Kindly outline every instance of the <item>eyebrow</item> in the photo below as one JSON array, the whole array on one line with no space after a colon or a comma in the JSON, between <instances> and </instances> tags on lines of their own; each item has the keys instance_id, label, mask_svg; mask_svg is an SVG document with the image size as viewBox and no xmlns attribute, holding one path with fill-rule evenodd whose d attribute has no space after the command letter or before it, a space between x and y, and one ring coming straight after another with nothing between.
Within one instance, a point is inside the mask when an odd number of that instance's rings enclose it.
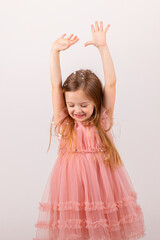
<instances>
[{"instance_id":1,"label":"eyebrow","mask_svg":"<svg viewBox=\"0 0 160 240\"><path fill-rule=\"evenodd\" d=\"M83 103L89 103L87 102L80 102ZM69 103L74 103L72 102L66 102Z\"/></svg>"}]
</instances>

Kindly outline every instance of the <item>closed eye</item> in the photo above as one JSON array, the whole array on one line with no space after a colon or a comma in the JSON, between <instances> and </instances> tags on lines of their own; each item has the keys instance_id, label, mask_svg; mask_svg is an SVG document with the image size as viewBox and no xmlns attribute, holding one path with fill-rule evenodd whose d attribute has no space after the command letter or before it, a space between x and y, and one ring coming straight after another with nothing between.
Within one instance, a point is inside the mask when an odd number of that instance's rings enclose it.
<instances>
[{"instance_id":1,"label":"closed eye","mask_svg":"<svg viewBox=\"0 0 160 240\"><path fill-rule=\"evenodd\" d=\"M80 106L83 107L88 107L86 106ZM68 106L71 107L75 107L73 106Z\"/></svg>"}]
</instances>

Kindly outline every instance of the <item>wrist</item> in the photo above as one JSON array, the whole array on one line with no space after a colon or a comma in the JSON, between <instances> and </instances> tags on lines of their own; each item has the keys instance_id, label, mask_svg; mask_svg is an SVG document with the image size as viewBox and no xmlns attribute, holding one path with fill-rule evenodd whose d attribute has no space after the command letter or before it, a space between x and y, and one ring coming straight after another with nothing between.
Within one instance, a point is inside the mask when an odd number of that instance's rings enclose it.
<instances>
[{"instance_id":1,"label":"wrist","mask_svg":"<svg viewBox=\"0 0 160 240\"><path fill-rule=\"evenodd\" d=\"M54 47L52 47L51 50L51 54L59 54L60 51L58 50Z\"/></svg>"},{"instance_id":2,"label":"wrist","mask_svg":"<svg viewBox=\"0 0 160 240\"><path fill-rule=\"evenodd\" d=\"M99 46L98 49L99 51L103 51L104 49L108 49L108 47L107 42L106 44Z\"/></svg>"}]
</instances>

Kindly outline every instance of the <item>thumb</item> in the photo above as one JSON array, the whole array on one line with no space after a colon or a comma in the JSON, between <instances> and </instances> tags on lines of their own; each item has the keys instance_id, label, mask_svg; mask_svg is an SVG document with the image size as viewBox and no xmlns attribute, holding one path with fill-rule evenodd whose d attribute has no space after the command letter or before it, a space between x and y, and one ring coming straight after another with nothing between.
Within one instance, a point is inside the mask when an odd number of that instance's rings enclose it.
<instances>
[{"instance_id":1,"label":"thumb","mask_svg":"<svg viewBox=\"0 0 160 240\"><path fill-rule=\"evenodd\" d=\"M89 41L84 44L85 47L92 44L92 41Z\"/></svg>"}]
</instances>

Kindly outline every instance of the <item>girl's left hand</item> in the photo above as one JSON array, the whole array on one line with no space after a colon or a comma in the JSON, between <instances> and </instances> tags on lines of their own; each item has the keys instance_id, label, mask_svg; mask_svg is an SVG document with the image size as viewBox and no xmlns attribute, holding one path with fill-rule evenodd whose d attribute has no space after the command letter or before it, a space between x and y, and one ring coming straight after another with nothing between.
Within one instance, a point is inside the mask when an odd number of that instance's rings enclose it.
<instances>
[{"instance_id":1,"label":"girl's left hand","mask_svg":"<svg viewBox=\"0 0 160 240\"><path fill-rule=\"evenodd\" d=\"M93 45L97 47L98 49L101 46L105 46L106 44L106 33L108 30L110 26L110 25L109 23L105 29L104 31L103 28L103 23L104 22L100 21L100 26L99 28L98 23L99 22L95 21L95 29L92 23L91 27L92 35L92 40L85 43L84 45L85 47L89 45Z\"/></svg>"}]
</instances>

